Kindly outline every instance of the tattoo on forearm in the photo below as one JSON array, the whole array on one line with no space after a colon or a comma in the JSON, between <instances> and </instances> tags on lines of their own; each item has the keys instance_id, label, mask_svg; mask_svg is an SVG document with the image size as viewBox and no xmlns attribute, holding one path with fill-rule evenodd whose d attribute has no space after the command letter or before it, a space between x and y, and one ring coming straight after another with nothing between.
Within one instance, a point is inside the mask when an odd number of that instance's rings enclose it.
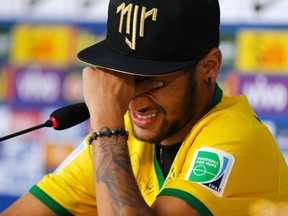
<instances>
[{"instance_id":1,"label":"tattoo on forearm","mask_svg":"<svg viewBox=\"0 0 288 216\"><path fill-rule=\"evenodd\" d=\"M113 210L115 215L119 214L119 210L127 205L127 206L138 209L147 210L147 205L141 195L136 182L134 175L132 171L128 149L127 150L126 138L122 136L114 136L110 137L104 137L100 139L100 144L95 148L100 148L101 154L101 158L96 159L99 161L98 166L96 172L97 184L101 182L105 184L107 187L113 203ZM99 157L99 154L96 156Z\"/></svg>"}]
</instances>

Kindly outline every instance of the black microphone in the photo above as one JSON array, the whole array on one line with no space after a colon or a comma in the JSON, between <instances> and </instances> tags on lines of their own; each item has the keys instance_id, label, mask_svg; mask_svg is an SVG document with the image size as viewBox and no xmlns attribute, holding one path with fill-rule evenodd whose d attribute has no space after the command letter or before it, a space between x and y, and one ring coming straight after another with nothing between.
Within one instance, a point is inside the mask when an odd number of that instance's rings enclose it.
<instances>
[{"instance_id":1,"label":"black microphone","mask_svg":"<svg viewBox=\"0 0 288 216\"><path fill-rule=\"evenodd\" d=\"M45 127L52 127L56 130L63 130L72 127L85 121L90 118L89 110L88 109L85 103L76 103L78 104L69 105L58 109L52 112L49 119L44 123L24 130L5 136L0 138L0 142L16 136L21 135L25 133L31 132L31 131Z\"/></svg>"}]
</instances>

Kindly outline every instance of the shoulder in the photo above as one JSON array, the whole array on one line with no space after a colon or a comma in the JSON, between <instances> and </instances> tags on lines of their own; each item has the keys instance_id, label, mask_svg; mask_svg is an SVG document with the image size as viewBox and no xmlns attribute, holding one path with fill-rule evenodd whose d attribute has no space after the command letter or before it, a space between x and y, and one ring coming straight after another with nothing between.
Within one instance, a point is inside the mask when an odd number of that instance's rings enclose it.
<instances>
[{"instance_id":1,"label":"shoulder","mask_svg":"<svg viewBox=\"0 0 288 216\"><path fill-rule=\"evenodd\" d=\"M216 106L205 116L201 119L194 128L199 130L201 129L202 134L209 133L209 137L212 139L232 139L245 142L250 142L256 139L258 140L265 140L265 142L271 141L273 143L274 141L269 130L261 121L257 116L249 104L247 97L243 95L231 97L224 96L221 102Z\"/></svg>"},{"instance_id":2,"label":"shoulder","mask_svg":"<svg viewBox=\"0 0 288 216\"><path fill-rule=\"evenodd\" d=\"M229 97L225 96L221 102L216 106L196 124L185 141L185 146L188 157L191 160L201 159L201 154L206 154L215 155L220 158L228 158L231 162L235 160L234 170L246 169L247 173L252 174L264 166L268 170L272 171L274 169L281 158L281 154L273 136L265 125L259 120L250 106L246 97L245 96Z\"/></svg>"}]
</instances>

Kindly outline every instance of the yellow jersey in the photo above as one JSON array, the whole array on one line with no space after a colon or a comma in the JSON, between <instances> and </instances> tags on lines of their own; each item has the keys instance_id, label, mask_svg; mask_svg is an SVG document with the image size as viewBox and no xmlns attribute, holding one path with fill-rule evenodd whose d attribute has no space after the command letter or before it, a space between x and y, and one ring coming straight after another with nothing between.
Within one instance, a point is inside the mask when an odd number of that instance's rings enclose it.
<instances>
[{"instance_id":1,"label":"yellow jersey","mask_svg":"<svg viewBox=\"0 0 288 216\"><path fill-rule=\"evenodd\" d=\"M207 216L211 215L230 216L247 215L252 204L260 200L265 199L275 202L288 202L288 169L285 161L276 143L268 130L260 121L250 107L247 99L244 95L230 97L222 95L222 91L218 86L214 100L215 106L195 124L183 142L172 164L170 171L165 180L155 154L155 145L137 140L133 135L129 115L124 116L126 128L129 132L128 146L130 155L132 168L141 193L148 205L152 205L156 198L163 195L174 196L184 200L201 214ZM95 215L97 211L91 151L91 147L88 143L86 138L80 146L52 173L47 175L36 185L32 187L29 191L59 215Z\"/></svg>"}]
</instances>

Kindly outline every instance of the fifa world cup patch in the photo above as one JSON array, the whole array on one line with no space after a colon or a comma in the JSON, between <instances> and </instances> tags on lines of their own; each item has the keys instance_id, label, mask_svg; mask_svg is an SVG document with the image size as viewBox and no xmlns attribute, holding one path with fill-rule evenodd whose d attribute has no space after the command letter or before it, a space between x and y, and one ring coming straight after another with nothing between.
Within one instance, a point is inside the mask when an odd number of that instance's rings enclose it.
<instances>
[{"instance_id":1,"label":"fifa world cup patch","mask_svg":"<svg viewBox=\"0 0 288 216\"><path fill-rule=\"evenodd\" d=\"M193 181L206 188L217 196L221 197L225 189L226 185L228 179L234 163L234 157L226 152L213 148L208 147L204 147L195 151L191 164L185 178L187 180Z\"/></svg>"}]
</instances>

